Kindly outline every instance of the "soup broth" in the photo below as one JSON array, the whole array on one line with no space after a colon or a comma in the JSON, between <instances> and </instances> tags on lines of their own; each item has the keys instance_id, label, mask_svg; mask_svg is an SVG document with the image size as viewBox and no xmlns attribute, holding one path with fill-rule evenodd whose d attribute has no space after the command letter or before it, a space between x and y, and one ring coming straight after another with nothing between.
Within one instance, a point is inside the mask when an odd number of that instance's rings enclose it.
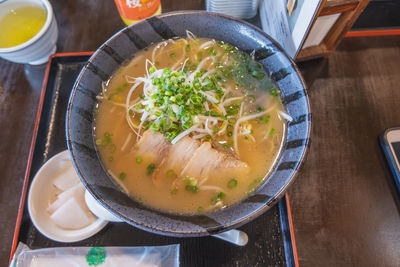
<instances>
[{"instance_id":1,"label":"soup broth","mask_svg":"<svg viewBox=\"0 0 400 267\"><path fill-rule=\"evenodd\" d=\"M118 70L104 87L95 112L95 138L99 154L105 167L118 184L135 199L152 208L172 213L189 214L208 212L229 206L243 199L263 182L264 177L270 172L279 154L285 132L286 119L291 119L284 111L280 98L280 93L260 64L253 60L251 56L224 42L209 39L197 38L189 34L188 38L168 40L150 47L136 54L130 62Z\"/></svg>"}]
</instances>

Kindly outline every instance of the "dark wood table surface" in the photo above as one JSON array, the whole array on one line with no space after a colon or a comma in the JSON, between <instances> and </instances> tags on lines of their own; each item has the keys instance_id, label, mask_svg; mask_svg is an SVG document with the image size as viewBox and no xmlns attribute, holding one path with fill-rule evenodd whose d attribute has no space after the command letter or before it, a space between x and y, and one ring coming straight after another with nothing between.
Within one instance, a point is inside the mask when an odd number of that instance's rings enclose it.
<instances>
[{"instance_id":1,"label":"dark wood table surface","mask_svg":"<svg viewBox=\"0 0 400 267\"><path fill-rule=\"evenodd\" d=\"M394 37L376 37L345 39L336 52L327 59L301 63L300 67L308 84L313 118L312 143L308 158L297 179L289 191L299 262L301 266L400 266L400 231L399 200L378 145L378 136L387 128L400 125L400 36ZM7 266L22 185L44 73L43 66L25 66L0 59L0 259L0 266ZM124 26L112 1L60 1L52 1L59 27L58 52L93 51L113 34ZM163 11L191 9L204 9L204 2L200 0L182 1L162 0Z\"/></svg>"}]
</instances>

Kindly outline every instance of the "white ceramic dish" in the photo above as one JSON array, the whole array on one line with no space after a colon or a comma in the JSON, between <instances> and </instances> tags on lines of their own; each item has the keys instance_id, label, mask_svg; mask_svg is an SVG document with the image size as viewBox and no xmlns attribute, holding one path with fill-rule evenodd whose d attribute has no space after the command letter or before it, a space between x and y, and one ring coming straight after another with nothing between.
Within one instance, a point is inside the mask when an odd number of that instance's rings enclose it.
<instances>
[{"instance_id":1,"label":"white ceramic dish","mask_svg":"<svg viewBox=\"0 0 400 267\"><path fill-rule=\"evenodd\" d=\"M0 18L11 9L28 5L34 5L43 7L47 11L47 15L45 23L41 30L32 38L22 44L12 47L4 48L0 48L0 57L13 62L20 63L27 63L33 65L38 65L47 62L50 55L56 51L56 44L58 36L58 29L54 14L51 5L48 0L8 0L4 2L0 1Z\"/></svg>"},{"instance_id":2,"label":"white ceramic dish","mask_svg":"<svg viewBox=\"0 0 400 267\"><path fill-rule=\"evenodd\" d=\"M60 242L76 242L92 236L101 230L108 222L101 219L97 219L91 224L81 229L75 230L70 230L64 229L58 226L50 219L50 214L45 210L53 200L55 189L53 183L63 165L63 162L70 161L69 151L66 150L55 155L44 164L36 174L29 189L28 202L28 210L32 221L36 228L45 236L50 239Z\"/></svg>"}]
</instances>

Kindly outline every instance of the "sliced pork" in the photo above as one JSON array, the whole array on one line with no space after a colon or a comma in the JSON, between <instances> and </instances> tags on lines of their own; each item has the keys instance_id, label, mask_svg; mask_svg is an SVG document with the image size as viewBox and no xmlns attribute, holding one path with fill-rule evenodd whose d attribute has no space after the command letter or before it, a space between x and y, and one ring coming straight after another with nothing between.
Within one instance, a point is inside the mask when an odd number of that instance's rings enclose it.
<instances>
[{"instance_id":1,"label":"sliced pork","mask_svg":"<svg viewBox=\"0 0 400 267\"><path fill-rule=\"evenodd\" d=\"M231 174L237 174L243 172L247 172L249 168L245 162L241 161L230 154L216 150L217 149L212 148L211 143L205 142L197 149L186 165L181 174L181 177L189 176L190 177L194 177L198 179L200 184L211 175L212 173L214 177L218 175L223 176Z\"/></svg>"},{"instance_id":2,"label":"sliced pork","mask_svg":"<svg viewBox=\"0 0 400 267\"><path fill-rule=\"evenodd\" d=\"M196 150L200 145L198 141L186 136L170 147L169 151L166 157L155 171L152 178L155 185L160 185L160 180L164 178L169 171L172 172L172 176L179 175L190 159L193 155Z\"/></svg>"},{"instance_id":3,"label":"sliced pork","mask_svg":"<svg viewBox=\"0 0 400 267\"><path fill-rule=\"evenodd\" d=\"M160 164L165 157L167 155L171 145L165 138L162 134L157 132L155 133L151 130L146 130L143 134L138 143L136 144L134 152L137 156L147 159L152 162L156 165Z\"/></svg>"}]
</instances>

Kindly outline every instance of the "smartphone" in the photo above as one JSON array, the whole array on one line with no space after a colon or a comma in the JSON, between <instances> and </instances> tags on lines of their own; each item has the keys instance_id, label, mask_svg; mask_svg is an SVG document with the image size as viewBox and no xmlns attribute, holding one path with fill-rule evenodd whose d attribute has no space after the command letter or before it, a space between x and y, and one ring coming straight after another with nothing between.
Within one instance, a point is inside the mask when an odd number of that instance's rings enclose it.
<instances>
[{"instance_id":1,"label":"smartphone","mask_svg":"<svg viewBox=\"0 0 400 267\"><path fill-rule=\"evenodd\" d=\"M388 129L381 135L380 140L381 145L385 156L387 160L390 170L395 180L396 185L399 193L400 193L400 127L395 127L397 128L392 128Z\"/></svg>"}]
</instances>

